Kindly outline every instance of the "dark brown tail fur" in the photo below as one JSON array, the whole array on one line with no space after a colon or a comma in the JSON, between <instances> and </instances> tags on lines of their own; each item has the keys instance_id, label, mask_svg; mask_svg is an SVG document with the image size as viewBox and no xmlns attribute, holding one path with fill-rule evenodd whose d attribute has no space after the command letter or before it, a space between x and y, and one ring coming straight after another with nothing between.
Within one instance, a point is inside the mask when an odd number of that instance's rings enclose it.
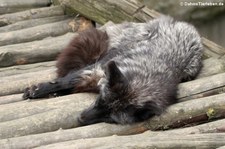
<instances>
[{"instance_id":1,"label":"dark brown tail fur","mask_svg":"<svg viewBox=\"0 0 225 149\"><path fill-rule=\"evenodd\" d=\"M94 28L92 28L85 31L79 33L79 35L72 39L72 40L68 46L62 51L57 60L57 65L56 63L58 77L63 77L67 74L72 70L75 71L80 69L95 62L97 60L101 59L102 56L106 53L108 45L108 35L104 32L98 30Z\"/></svg>"}]
</instances>

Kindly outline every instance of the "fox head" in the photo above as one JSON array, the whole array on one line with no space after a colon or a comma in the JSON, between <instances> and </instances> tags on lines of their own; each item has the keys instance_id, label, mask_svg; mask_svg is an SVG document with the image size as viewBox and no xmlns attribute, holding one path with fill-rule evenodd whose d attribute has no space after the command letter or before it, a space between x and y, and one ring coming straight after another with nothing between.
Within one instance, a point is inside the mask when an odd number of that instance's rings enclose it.
<instances>
[{"instance_id":1,"label":"fox head","mask_svg":"<svg viewBox=\"0 0 225 149\"><path fill-rule=\"evenodd\" d=\"M87 125L100 122L114 123L123 124L128 124L145 120L157 114L157 106L152 100L148 100L144 99L146 102L141 105L136 104L135 101L143 99L138 96L138 92L134 90L130 83L128 79L120 70L117 65L115 61L111 61L106 64L106 71L105 69L106 78L101 85L100 94L94 103L87 109L83 111L78 119L81 125Z\"/></svg>"}]
</instances>

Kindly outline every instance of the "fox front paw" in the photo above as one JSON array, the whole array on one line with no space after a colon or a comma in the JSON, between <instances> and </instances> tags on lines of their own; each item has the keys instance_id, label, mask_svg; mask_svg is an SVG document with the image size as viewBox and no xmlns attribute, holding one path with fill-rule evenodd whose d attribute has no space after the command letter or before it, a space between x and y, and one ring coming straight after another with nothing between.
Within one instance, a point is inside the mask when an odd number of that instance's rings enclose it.
<instances>
[{"instance_id":1,"label":"fox front paw","mask_svg":"<svg viewBox=\"0 0 225 149\"><path fill-rule=\"evenodd\" d=\"M24 90L23 99L34 99L44 97L45 93L45 85L44 83L42 84L43 83L36 85L32 85L32 86L27 88Z\"/></svg>"}]
</instances>

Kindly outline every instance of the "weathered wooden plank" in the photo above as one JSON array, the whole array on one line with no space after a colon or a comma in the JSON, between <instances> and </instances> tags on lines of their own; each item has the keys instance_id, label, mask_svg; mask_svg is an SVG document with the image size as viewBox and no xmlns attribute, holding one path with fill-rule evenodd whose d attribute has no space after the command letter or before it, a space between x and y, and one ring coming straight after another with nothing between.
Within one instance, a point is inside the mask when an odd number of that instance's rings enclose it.
<instances>
[{"instance_id":1,"label":"weathered wooden plank","mask_svg":"<svg viewBox=\"0 0 225 149\"><path fill-rule=\"evenodd\" d=\"M20 30L2 33L0 33L0 46L9 45L20 43L31 42L31 41L40 40L49 37L53 37L62 35L77 29L78 27L78 26L75 21L72 20L74 19L68 19L66 20L42 25L29 28Z\"/></svg>"},{"instance_id":2,"label":"weathered wooden plank","mask_svg":"<svg viewBox=\"0 0 225 149\"><path fill-rule=\"evenodd\" d=\"M77 33L68 33L66 34L61 36L55 37L49 37L48 39L44 39L39 41L35 41L26 43L17 44L5 46L0 47L0 67L3 67L17 65L33 63L47 61L55 60L56 57L60 52L70 41L76 34Z\"/></svg>"},{"instance_id":3,"label":"weathered wooden plank","mask_svg":"<svg viewBox=\"0 0 225 149\"><path fill-rule=\"evenodd\" d=\"M215 75L191 81L179 84L178 94L177 97L180 98L184 98L188 97L192 95L195 95L203 93L207 91L218 88L223 87L225 86L225 73L221 73L216 75Z\"/></svg>"},{"instance_id":4,"label":"weathered wooden plank","mask_svg":"<svg viewBox=\"0 0 225 149\"><path fill-rule=\"evenodd\" d=\"M57 131L32 135L25 136L5 139L0 140L0 146L4 148L5 149L15 149L32 148L45 145L50 144L80 139L95 138L104 137L114 135L130 135L140 133L147 130L143 123L136 124L132 125L116 125L104 123L100 123L98 124L90 125L88 126L71 129L67 129L67 130L60 129ZM212 133L225 132L225 130L221 131L220 129L225 125L225 119L221 119L223 120L219 120L212 122L191 127L166 131L159 131L151 132L151 136L155 136L163 134L172 135L176 134L178 135L182 134L183 135L191 134Z\"/></svg>"},{"instance_id":5,"label":"weathered wooden plank","mask_svg":"<svg viewBox=\"0 0 225 149\"><path fill-rule=\"evenodd\" d=\"M20 94L15 94L11 95L5 96L0 96L0 105L12 103L21 101L25 101L22 99L22 95Z\"/></svg>"},{"instance_id":6,"label":"weathered wooden plank","mask_svg":"<svg viewBox=\"0 0 225 149\"><path fill-rule=\"evenodd\" d=\"M50 69L55 67L55 63L57 62L53 61L49 61L47 62L43 62L31 64L24 65L20 65L8 67L0 68L0 77L4 77L14 75L22 74L30 72L34 72L44 70Z\"/></svg>"},{"instance_id":7,"label":"weathered wooden plank","mask_svg":"<svg viewBox=\"0 0 225 149\"><path fill-rule=\"evenodd\" d=\"M203 66L201 70L196 79L209 76L225 72L225 58L215 58L211 57L213 58L209 58L203 61Z\"/></svg>"},{"instance_id":8,"label":"weathered wooden plank","mask_svg":"<svg viewBox=\"0 0 225 149\"><path fill-rule=\"evenodd\" d=\"M64 15L64 11L62 7L60 6L51 6L53 7L39 8L33 9L19 12L8 14L0 15L0 27L3 26L14 23L19 21L31 19L47 17L55 16L60 15Z\"/></svg>"},{"instance_id":9,"label":"weathered wooden plank","mask_svg":"<svg viewBox=\"0 0 225 149\"><path fill-rule=\"evenodd\" d=\"M29 85L36 84L42 82L49 81L55 78L56 77L55 70L56 69L50 69L46 70L32 73L21 74L19 75L15 75L7 77L2 77L0 80L0 82L3 87L1 88L0 89L0 96L6 95L15 94L23 92L25 88L31 86Z\"/></svg>"},{"instance_id":10,"label":"weathered wooden plank","mask_svg":"<svg viewBox=\"0 0 225 149\"><path fill-rule=\"evenodd\" d=\"M69 17L65 15L60 15L62 16L56 16L41 18L27 20L16 22L12 24L5 26L1 27L0 30L1 34L3 32L6 32L18 30L22 29L36 26L50 23L61 21L69 18Z\"/></svg>"},{"instance_id":11,"label":"weathered wooden plank","mask_svg":"<svg viewBox=\"0 0 225 149\"><path fill-rule=\"evenodd\" d=\"M10 13L24 10L32 8L43 7L45 7L51 5L51 0L22 0L17 1L13 0L1 0L0 3L0 14Z\"/></svg>"},{"instance_id":12,"label":"weathered wooden plank","mask_svg":"<svg viewBox=\"0 0 225 149\"><path fill-rule=\"evenodd\" d=\"M82 139L71 141L62 142L48 145L39 147L36 148L39 149L58 149L62 148L66 149L75 148L73 149L88 148L93 148L97 149L104 148L129 149L138 148L142 149L147 148L158 148L162 149L173 148L199 148L210 149L219 147L224 145L225 143L225 133L216 133L184 135L180 134L181 135L173 135L171 134L167 135L163 134L154 136L149 132L148 131L144 133L136 135L126 136L115 136L117 135L107 137L95 138L86 139Z\"/></svg>"}]
</instances>

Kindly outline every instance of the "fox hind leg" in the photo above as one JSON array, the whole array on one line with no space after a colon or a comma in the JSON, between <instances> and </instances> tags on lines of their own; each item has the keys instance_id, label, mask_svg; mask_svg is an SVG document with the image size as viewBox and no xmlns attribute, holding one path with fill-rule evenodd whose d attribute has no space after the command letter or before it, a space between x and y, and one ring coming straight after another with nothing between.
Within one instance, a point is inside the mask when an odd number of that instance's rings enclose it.
<instances>
[{"instance_id":1,"label":"fox hind leg","mask_svg":"<svg viewBox=\"0 0 225 149\"><path fill-rule=\"evenodd\" d=\"M201 56L197 55L195 55L191 60L187 66L184 70L183 72L182 81L189 81L195 79L199 72L202 67L202 63Z\"/></svg>"}]
</instances>

